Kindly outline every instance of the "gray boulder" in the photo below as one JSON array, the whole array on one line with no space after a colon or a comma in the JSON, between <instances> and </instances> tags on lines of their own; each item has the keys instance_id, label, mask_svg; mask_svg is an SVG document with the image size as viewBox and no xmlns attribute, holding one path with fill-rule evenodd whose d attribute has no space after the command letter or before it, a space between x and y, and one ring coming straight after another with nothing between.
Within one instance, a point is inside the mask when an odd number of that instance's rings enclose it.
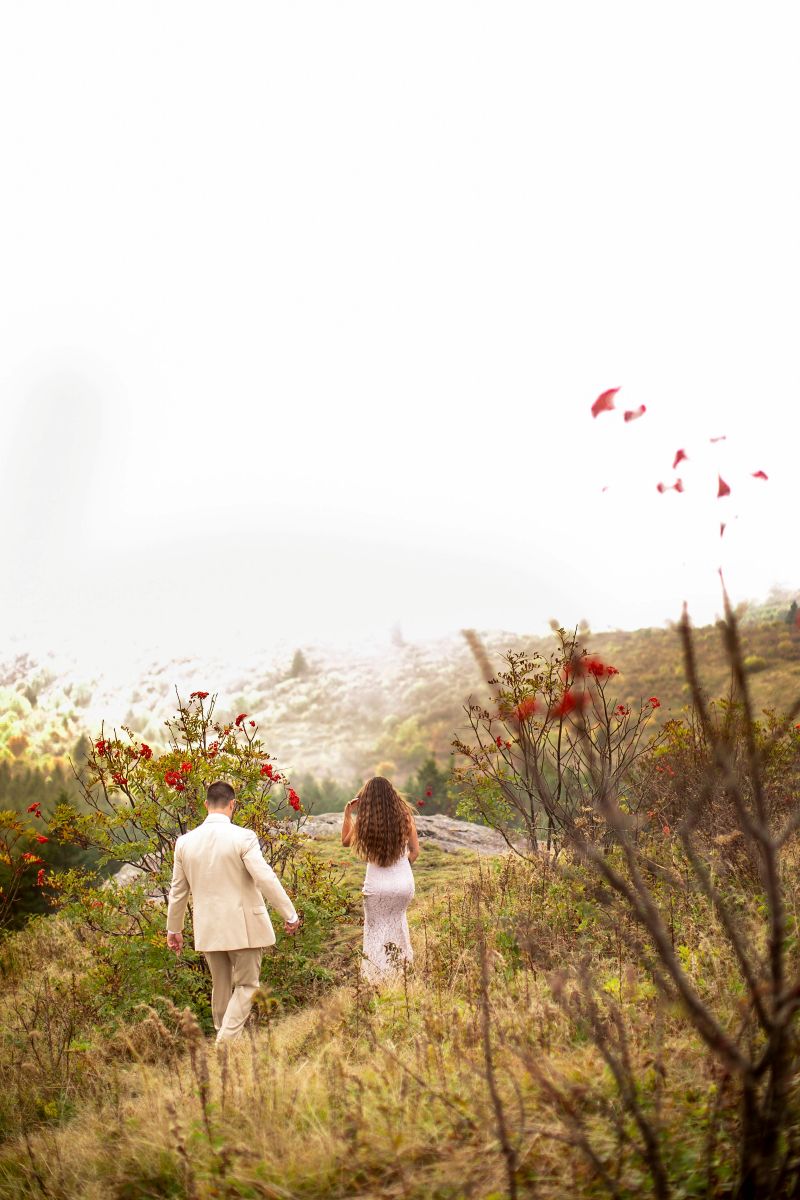
<instances>
[{"instance_id":1,"label":"gray boulder","mask_svg":"<svg viewBox=\"0 0 800 1200\"><path fill-rule=\"evenodd\" d=\"M496 855L507 851L509 847L501 835L488 827L471 822L451 818L441 814L426 815L416 814L415 818L420 844L426 843L448 852L465 850L484 855ZM340 836L343 819L343 813L324 813L309 816L304 826L304 832L314 839Z\"/></svg>"}]
</instances>

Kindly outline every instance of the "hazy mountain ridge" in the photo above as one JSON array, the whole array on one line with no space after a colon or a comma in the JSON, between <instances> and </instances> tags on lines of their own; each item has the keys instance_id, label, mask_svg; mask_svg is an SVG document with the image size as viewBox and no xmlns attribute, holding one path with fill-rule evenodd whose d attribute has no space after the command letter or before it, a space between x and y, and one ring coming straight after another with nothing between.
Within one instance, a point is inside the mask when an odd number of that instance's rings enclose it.
<instances>
[{"instance_id":1,"label":"hazy mountain ridge","mask_svg":"<svg viewBox=\"0 0 800 1200\"><path fill-rule=\"evenodd\" d=\"M265 744L287 769L344 777L370 770L382 743L392 744L391 732L405 720L423 717L426 728L446 748L462 697L481 688L475 662L461 635L456 635L424 642L373 644L358 650L311 644L302 647L306 671L292 676L292 654L254 655L250 663L232 662L216 657L179 658L142 667L134 680L83 674L77 661L54 655L39 657L22 653L0 661L0 745L15 755L38 759L68 755L81 734L98 735L102 721L107 729L127 725L155 746L162 741L163 721L176 709L176 690L185 701L194 689L218 694L216 714L225 719L244 711L257 720ZM517 634L485 634L488 647L499 651L519 640Z\"/></svg>"},{"instance_id":2,"label":"hazy mountain ridge","mask_svg":"<svg viewBox=\"0 0 800 1200\"><path fill-rule=\"evenodd\" d=\"M162 741L163 722L176 708L176 688L184 700L198 688L218 695L217 716L228 719L243 711L257 721L266 746L287 771L349 780L374 771L380 762L403 775L433 750L442 762L448 757L451 737L464 723L463 705L469 698L488 700L486 681L462 634L405 643L399 637L354 648L307 644L293 661L292 651L254 653L249 664L200 655L140 664L128 679L81 672L80 663L64 656L17 654L0 659L0 755L37 761L62 758L71 753L80 736L127 725L156 748ZM679 641L674 628L586 634L586 645L619 668L615 697L630 704L655 693L662 701L661 717L679 711L687 699ZM758 705L781 707L800 687L800 631L775 618L751 621L742 628ZM723 695L730 686L714 626L697 629L697 645L711 695ZM500 655L511 648L550 653L554 639L495 631L477 631L493 663L500 668Z\"/></svg>"}]
</instances>

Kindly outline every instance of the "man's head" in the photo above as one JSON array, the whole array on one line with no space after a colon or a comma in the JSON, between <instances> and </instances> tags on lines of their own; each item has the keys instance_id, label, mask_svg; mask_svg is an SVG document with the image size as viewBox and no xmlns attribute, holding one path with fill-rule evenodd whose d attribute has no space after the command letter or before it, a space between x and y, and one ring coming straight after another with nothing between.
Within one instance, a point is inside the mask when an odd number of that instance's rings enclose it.
<instances>
[{"instance_id":1,"label":"man's head","mask_svg":"<svg viewBox=\"0 0 800 1200\"><path fill-rule=\"evenodd\" d=\"M235 792L231 785L223 781L218 781L208 786L206 798L206 806L209 813L221 813L230 817L232 814L235 802Z\"/></svg>"}]
</instances>

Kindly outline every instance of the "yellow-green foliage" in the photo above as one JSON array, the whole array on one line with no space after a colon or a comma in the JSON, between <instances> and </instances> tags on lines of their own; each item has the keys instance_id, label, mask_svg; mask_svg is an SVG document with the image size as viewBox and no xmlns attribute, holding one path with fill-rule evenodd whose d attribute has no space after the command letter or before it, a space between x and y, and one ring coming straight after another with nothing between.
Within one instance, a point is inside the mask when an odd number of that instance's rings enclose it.
<instances>
[{"instance_id":1,"label":"yellow-green foliage","mask_svg":"<svg viewBox=\"0 0 800 1200\"><path fill-rule=\"evenodd\" d=\"M578 863L564 874L546 859L530 865L513 858L477 860L424 849L417 866L418 900L412 910L414 971L397 985L378 993L365 989L357 977L358 924L350 917L336 949L338 978L322 1000L278 1020L267 1003L260 1006L261 1023L245 1041L219 1054L191 1017L159 1005L105 1048L82 1034L65 1049L76 1074L48 1093L55 1072L38 1033L26 1033L9 998L35 986L36 973L61 987L62 1023L69 1005L69 981L85 954L79 940L27 930L29 959L3 980L0 1015L5 1047L14 1046L13 1067L2 1067L9 1139L0 1154L0 1199L52 1196L98 1200L175 1197L209 1200L213 1197L498 1198L507 1194L508 1176L489 1084L493 1078L512 1146L519 1194L551 1198L605 1194L576 1141L578 1128L626 1198L651 1194L651 1178L635 1148L636 1132L579 1011L588 971L598 1004L617 1007L624 1020L628 1054L637 1071L640 1104L663 1141L671 1179L683 1196L723 1194L736 1162L737 1100L682 1013L660 1001L651 976L628 946L632 930L601 903ZM704 900L688 891L672 902L672 932L682 960L731 1031L743 1020L735 964ZM741 922L759 937L756 903L741 898ZM679 852L666 843L654 852L680 870ZM357 893L362 868L348 860L347 882ZM322 842L319 855L343 862L342 848ZM8 1127L16 1110L25 1112L24 1129ZM481 990L482 960L486 964L488 990Z\"/></svg>"}]
</instances>

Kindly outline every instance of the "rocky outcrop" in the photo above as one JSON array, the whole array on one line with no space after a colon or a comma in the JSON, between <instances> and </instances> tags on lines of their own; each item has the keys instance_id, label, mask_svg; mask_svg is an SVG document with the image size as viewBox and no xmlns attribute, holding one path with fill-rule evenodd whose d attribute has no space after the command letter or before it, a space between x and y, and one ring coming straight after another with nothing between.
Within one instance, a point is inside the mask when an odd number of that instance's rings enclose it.
<instances>
[{"instance_id":1,"label":"rocky outcrop","mask_svg":"<svg viewBox=\"0 0 800 1200\"><path fill-rule=\"evenodd\" d=\"M126 864L105 882L104 886L108 886L113 883L123 887L127 886L136 882L142 874L150 868L150 860L145 857L142 861L142 866L137 866L130 864ZM154 867L158 864L153 863Z\"/></svg>"},{"instance_id":2,"label":"rocky outcrop","mask_svg":"<svg viewBox=\"0 0 800 1200\"><path fill-rule=\"evenodd\" d=\"M508 851L509 847L501 835L488 827L438 814L426 816L417 813L415 820L420 842L450 852L464 850L483 855L497 855ZM324 813L308 817L302 830L314 840L340 836L343 818L343 813ZM142 868L126 864L107 882L123 886L135 882L142 873ZM149 862L145 859L142 866L146 869Z\"/></svg>"},{"instance_id":3,"label":"rocky outcrop","mask_svg":"<svg viewBox=\"0 0 800 1200\"><path fill-rule=\"evenodd\" d=\"M415 820L420 841L448 852L466 850L483 855L495 855L508 851L508 845L500 834L487 827L470 822L455 819L439 814L428 815L416 814ZM325 813L310 816L304 827L305 832L313 838L338 837L341 832L343 813Z\"/></svg>"}]
</instances>

